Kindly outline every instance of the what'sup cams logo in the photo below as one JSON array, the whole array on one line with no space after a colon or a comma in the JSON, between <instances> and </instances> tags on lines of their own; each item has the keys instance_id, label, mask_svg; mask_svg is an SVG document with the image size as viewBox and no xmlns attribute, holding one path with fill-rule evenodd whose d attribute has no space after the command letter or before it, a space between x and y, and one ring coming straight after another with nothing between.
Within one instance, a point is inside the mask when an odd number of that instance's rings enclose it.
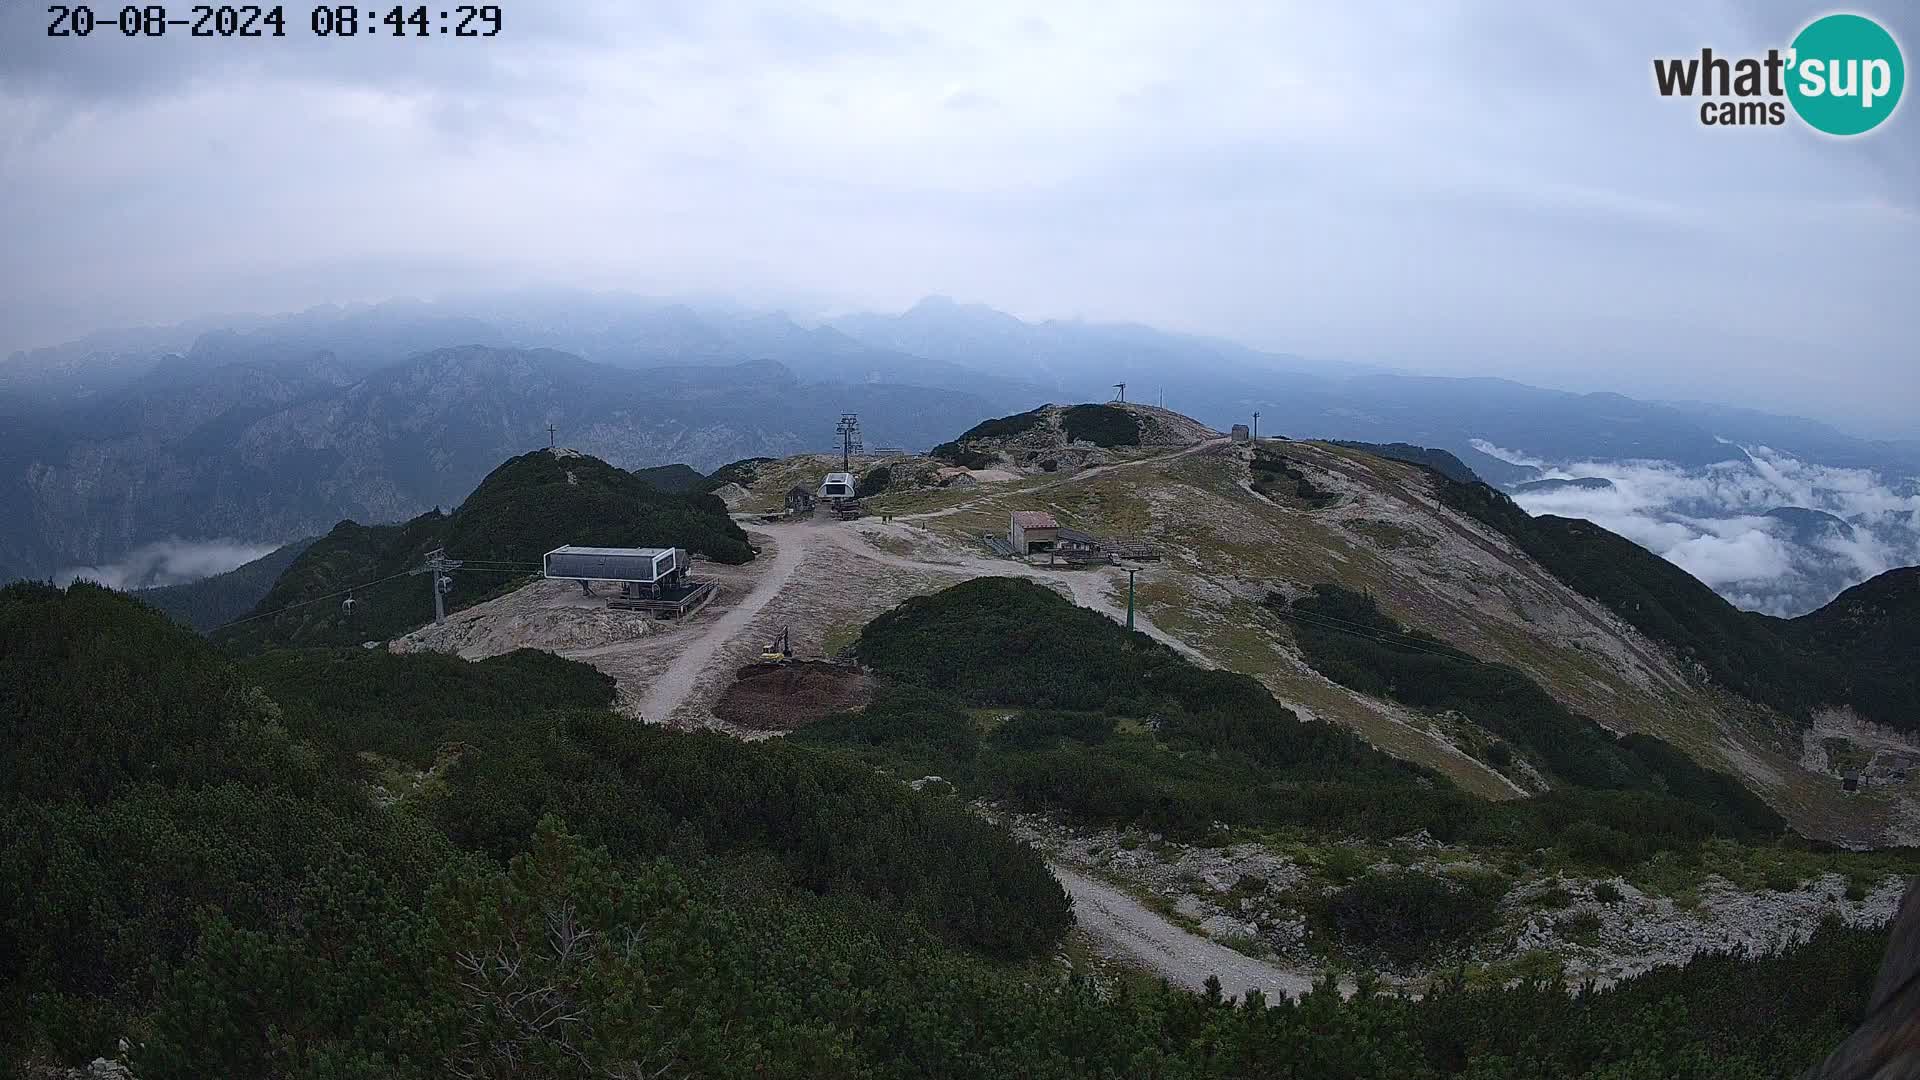
<instances>
[{"instance_id":1,"label":"what'sup cams logo","mask_svg":"<svg viewBox=\"0 0 1920 1080\"><path fill-rule=\"evenodd\" d=\"M1711 48L1703 48L1698 56L1653 60L1655 84L1662 97L1700 97L1699 121L1706 126L1778 126L1786 123L1788 105L1810 127L1833 136L1863 135L1886 121L1898 106L1904 86L1904 65L1899 46L1890 33L1873 20L1855 14L1834 14L1817 19L1801 30L1786 50L1769 49L1765 57L1730 58L1715 55Z\"/></svg>"}]
</instances>

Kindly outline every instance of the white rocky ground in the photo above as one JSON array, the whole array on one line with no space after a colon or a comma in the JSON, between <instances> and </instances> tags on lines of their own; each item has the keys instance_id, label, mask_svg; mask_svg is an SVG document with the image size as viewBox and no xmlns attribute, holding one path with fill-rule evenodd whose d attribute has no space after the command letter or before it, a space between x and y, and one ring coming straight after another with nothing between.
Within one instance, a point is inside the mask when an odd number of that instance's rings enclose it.
<instances>
[{"instance_id":1,"label":"white rocky ground","mask_svg":"<svg viewBox=\"0 0 1920 1080\"><path fill-rule=\"evenodd\" d=\"M527 647L559 652L631 641L668 631L671 627L646 613L610 610L605 605L617 589L603 583L594 595L584 595L573 581L539 580L514 592L452 614L443 625L430 624L389 643L390 651L401 653L420 651L450 652L467 659L480 659Z\"/></svg>"},{"instance_id":2,"label":"white rocky ground","mask_svg":"<svg viewBox=\"0 0 1920 1080\"><path fill-rule=\"evenodd\" d=\"M1557 912L1530 912L1506 949L1507 959L1541 948L1567 959L1569 974L1606 983L1635 975L1652 967L1682 963L1697 952L1742 950L1767 954L1807 940L1822 921L1830 917L1852 926L1884 926L1893 920L1906 887L1904 880L1890 876L1857 902L1846 899L1847 881L1838 874L1829 874L1786 891L1746 892L1715 876L1700 887L1698 906L1683 909L1672 898L1648 896L1619 878L1611 881L1622 899L1603 903L1592 895L1599 882L1564 880L1556 882L1575 897L1574 905ZM1591 945L1566 932L1568 920L1578 911L1592 911L1600 917L1600 927ZM1509 898L1510 912L1530 887L1535 893L1555 883L1545 882L1518 889Z\"/></svg>"},{"instance_id":3,"label":"white rocky ground","mask_svg":"<svg viewBox=\"0 0 1920 1080\"><path fill-rule=\"evenodd\" d=\"M1609 882L1619 898L1604 902L1594 895L1604 882L1540 874L1514 884L1501 902L1503 921L1468 950L1469 962L1490 966L1545 951L1563 964L1571 982L1592 979L1604 985L1658 966L1682 963L1699 951L1769 952L1806 940L1828 916L1854 926L1881 926L1892 921L1907 883L1897 877L1887 877L1858 901L1846 899L1847 881L1833 873L1786 891L1744 891L1714 876L1698 888L1699 904L1687 908L1666 897L1647 895L1618 877ZM1046 851L1054 862L1136 896L1154 896L1199 933L1215 941L1244 943L1257 937L1271 951L1273 963L1307 979L1325 975L1327 960L1309 948L1306 915L1285 901L1290 891L1313 887L1310 868L1254 842L1207 848L1122 831L1070 828L1031 814L1008 819L1014 831ZM1476 866L1429 839L1415 836L1404 841L1405 866L1380 862L1372 868L1444 874ZM1541 894L1557 887L1568 894L1565 906L1542 908ZM1388 984L1415 990L1424 979L1418 972L1385 979ZM1598 928L1579 926L1583 911L1598 918Z\"/></svg>"}]
</instances>

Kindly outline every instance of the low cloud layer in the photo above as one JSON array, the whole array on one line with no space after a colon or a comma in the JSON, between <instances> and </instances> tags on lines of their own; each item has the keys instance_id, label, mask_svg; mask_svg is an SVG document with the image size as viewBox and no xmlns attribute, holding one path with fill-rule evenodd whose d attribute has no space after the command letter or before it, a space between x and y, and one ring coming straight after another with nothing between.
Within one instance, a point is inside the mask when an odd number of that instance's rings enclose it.
<instances>
[{"instance_id":1,"label":"low cloud layer","mask_svg":"<svg viewBox=\"0 0 1920 1080\"><path fill-rule=\"evenodd\" d=\"M274 545L245 544L229 540L183 541L175 539L142 545L117 562L105 565L68 567L54 575L55 584L63 587L77 580L90 580L116 589L127 590L188 583L230 570L274 551Z\"/></svg>"},{"instance_id":2,"label":"low cloud layer","mask_svg":"<svg viewBox=\"0 0 1920 1080\"><path fill-rule=\"evenodd\" d=\"M1605 478L1611 488L1575 488L1515 493L1516 501L1531 513L1583 518L1601 525L1665 557L1743 608L1779 615L1799 615L1826 603L1842 589L1899 566L1920 564L1920 479L1812 464L1764 446L1746 447L1744 459L1690 470L1663 461L1585 462L1550 465L1522 453L1482 444L1481 450L1517 463L1540 465L1547 479Z\"/></svg>"}]
</instances>

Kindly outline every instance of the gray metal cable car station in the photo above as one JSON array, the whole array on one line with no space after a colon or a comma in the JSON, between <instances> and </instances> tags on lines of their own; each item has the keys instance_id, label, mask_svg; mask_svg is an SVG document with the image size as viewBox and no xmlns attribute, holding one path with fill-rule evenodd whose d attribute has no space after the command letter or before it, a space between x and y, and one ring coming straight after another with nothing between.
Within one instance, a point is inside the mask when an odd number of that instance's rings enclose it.
<instances>
[{"instance_id":1,"label":"gray metal cable car station","mask_svg":"<svg viewBox=\"0 0 1920 1080\"><path fill-rule=\"evenodd\" d=\"M692 567L690 554L685 548L617 548L564 545L543 555L543 570L545 578L577 580L585 593L591 594L592 581L616 581L622 586L620 597L610 601L608 607L657 612L666 617L684 613L714 587L711 582L694 582L688 577Z\"/></svg>"}]
</instances>

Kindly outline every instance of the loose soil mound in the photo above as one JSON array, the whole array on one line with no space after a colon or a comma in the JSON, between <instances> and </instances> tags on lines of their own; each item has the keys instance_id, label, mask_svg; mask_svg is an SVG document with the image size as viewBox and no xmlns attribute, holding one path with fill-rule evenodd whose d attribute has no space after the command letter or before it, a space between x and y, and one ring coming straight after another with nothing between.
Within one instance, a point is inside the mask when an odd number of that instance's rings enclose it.
<instances>
[{"instance_id":1,"label":"loose soil mound","mask_svg":"<svg viewBox=\"0 0 1920 1080\"><path fill-rule=\"evenodd\" d=\"M723 722L754 730L790 730L802 727L835 713L863 707L871 697L870 678L856 666L818 661L796 661L787 663L758 663L744 666L714 709L715 716Z\"/></svg>"}]
</instances>

